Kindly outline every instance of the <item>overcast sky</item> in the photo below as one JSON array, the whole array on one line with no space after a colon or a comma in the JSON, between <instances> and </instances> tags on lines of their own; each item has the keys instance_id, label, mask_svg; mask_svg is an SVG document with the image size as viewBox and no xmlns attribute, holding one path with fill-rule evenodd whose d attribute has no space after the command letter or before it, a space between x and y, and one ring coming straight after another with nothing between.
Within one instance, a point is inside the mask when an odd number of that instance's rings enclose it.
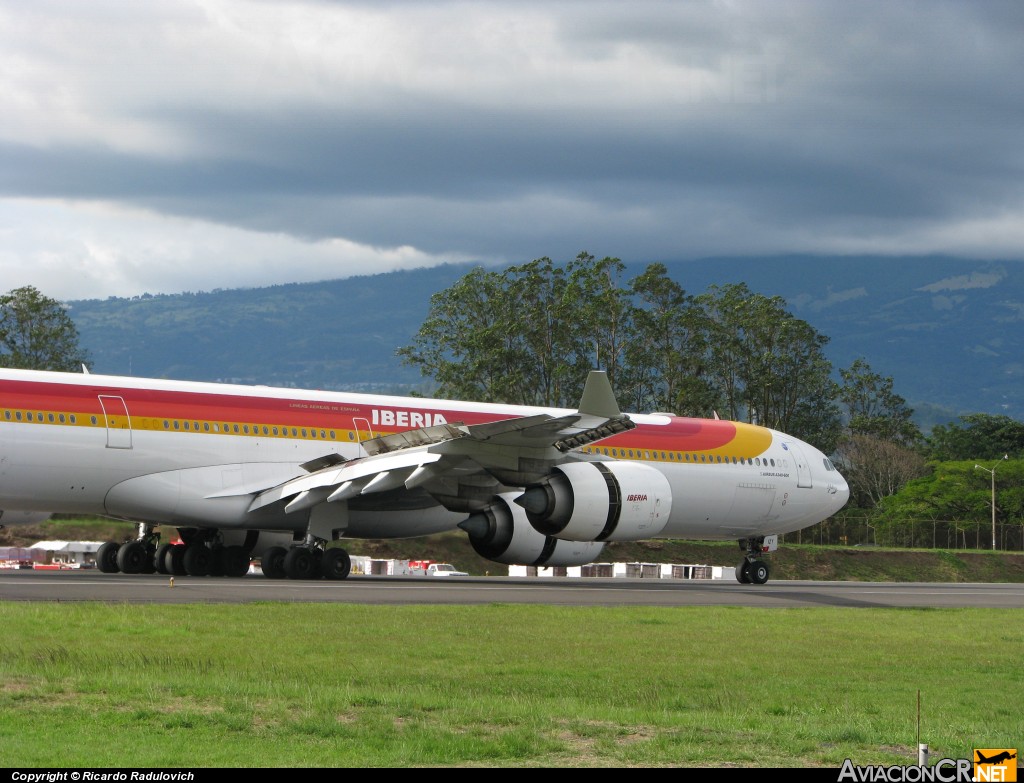
<instances>
[{"instance_id":1,"label":"overcast sky","mask_svg":"<svg viewBox=\"0 0 1024 783\"><path fill-rule=\"evenodd\" d=\"M556 2L351 2L260 0L0 0L0 293L28 284L62 301L303 282L451 262L520 263L544 256L564 262L583 250L632 262L671 261L719 255L820 254L939 254L988 259L1024 259L1024 4L1017 2Z\"/></svg>"}]
</instances>

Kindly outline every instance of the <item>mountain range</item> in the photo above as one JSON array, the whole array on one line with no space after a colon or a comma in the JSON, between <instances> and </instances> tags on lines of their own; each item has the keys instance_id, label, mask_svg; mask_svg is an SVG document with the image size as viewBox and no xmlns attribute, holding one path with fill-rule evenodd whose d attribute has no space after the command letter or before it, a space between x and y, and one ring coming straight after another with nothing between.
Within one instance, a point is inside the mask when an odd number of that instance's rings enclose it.
<instances>
[{"instance_id":1,"label":"mountain range","mask_svg":"<svg viewBox=\"0 0 1024 783\"><path fill-rule=\"evenodd\" d=\"M837 371L864 357L873 370L894 380L894 391L906 399L924 430L968 413L991 413L1024 420L1024 351L1024 263L928 257L907 258L778 256L765 258L715 258L665 263L671 277L692 295L705 292L709 286L743 282L754 292L783 298L789 311L829 338L825 352ZM473 267L469 263L376 274L319 282L66 302L95 373L386 393L431 392L430 382L395 356L396 349L410 343L429 311L431 295L449 287ZM625 281L643 271L647 263L627 263Z\"/></svg>"}]
</instances>

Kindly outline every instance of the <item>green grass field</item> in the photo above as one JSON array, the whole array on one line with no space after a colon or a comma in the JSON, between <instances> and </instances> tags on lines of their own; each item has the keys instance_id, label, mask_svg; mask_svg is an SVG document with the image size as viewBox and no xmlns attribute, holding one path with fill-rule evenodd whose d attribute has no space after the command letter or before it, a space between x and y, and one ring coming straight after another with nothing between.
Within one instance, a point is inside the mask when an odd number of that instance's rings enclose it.
<instances>
[{"instance_id":1,"label":"green grass field","mask_svg":"<svg viewBox=\"0 0 1024 783\"><path fill-rule=\"evenodd\" d=\"M934 758L970 758L973 748L1018 748L1024 745L1024 723L1019 704L1024 691L1024 610L954 610L543 607L514 605L387 607L337 604L155 605L7 602L0 605L0 767L762 767L823 766L916 764L920 694L920 741L928 743Z\"/></svg>"}]
</instances>

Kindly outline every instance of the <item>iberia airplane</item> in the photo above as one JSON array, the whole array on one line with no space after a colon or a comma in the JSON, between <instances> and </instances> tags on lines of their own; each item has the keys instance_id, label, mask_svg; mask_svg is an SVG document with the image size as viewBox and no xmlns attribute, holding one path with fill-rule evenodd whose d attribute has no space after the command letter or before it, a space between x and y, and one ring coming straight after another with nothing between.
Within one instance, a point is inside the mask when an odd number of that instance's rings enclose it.
<instances>
[{"instance_id":1,"label":"iberia airplane","mask_svg":"<svg viewBox=\"0 0 1024 783\"><path fill-rule=\"evenodd\" d=\"M81 374L0 369L0 523L16 522L36 512L97 514L137 521L138 538L128 543L107 542L96 555L104 572L243 576L256 556L266 577L345 579L351 570L348 552L332 542L342 538L408 538L461 528L478 555L501 564L568 566L596 561L606 543L659 538L737 540L744 553L736 574L740 582L764 584L770 572L762 554L775 548L778 535L810 526L836 513L848 500L849 486L826 455L807 443L766 427L732 421L621 413L605 373L591 372L577 410ZM177 528L181 543L159 542L163 527Z\"/></svg>"}]
</instances>

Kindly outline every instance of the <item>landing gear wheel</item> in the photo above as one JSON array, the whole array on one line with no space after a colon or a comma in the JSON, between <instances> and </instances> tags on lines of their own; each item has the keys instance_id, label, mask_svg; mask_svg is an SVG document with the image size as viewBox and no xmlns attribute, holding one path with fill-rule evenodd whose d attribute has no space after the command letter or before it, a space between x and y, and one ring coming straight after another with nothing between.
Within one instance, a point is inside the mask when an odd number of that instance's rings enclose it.
<instances>
[{"instance_id":1,"label":"landing gear wheel","mask_svg":"<svg viewBox=\"0 0 1024 783\"><path fill-rule=\"evenodd\" d=\"M164 554L164 566L168 574L179 576L187 574L184 564L184 557L187 547L184 545L171 545L169 550Z\"/></svg>"},{"instance_id":2,"label":"landing gear wheel","mask_svg":"<svg viewBox=\"0 0 1024 783\"><path fill-rule=\"evenodd\" d=\"M187 574L191 576L208 576L212 565L213 553L209 548L202 544L195 544L187 546L183 559L183 565Z\"/></svg>"},{"instance_id":3,"label":"landing gear wheel","mask_svg":"<svg viewBox=\"0 0 1024 783\"><path fill-rule=\"evenodd\" d=\"M288 551L282 547L271 547L265 551L261 558L261 568L263 573L266 578L275 579L281 579L285 578L284 560Z\"/></svg>"},{"instance_id":4,"label":"landing gear wheel","mask_svg":"<svg viewBox=\"0 0 1024 783\"><path fill-rule=\"evenodd\" d=\"M174 545L166 543L158 547L154 556L153 561L156 573L167 574L173 573L169 570L166 557L168 552Z\"/></svg>"},{"instance_id":5,"label":"landing gear wheel","mask_svg":"<svg viewBox=\"0 0 1024 783\"><path fill-rule=\"evenodd\" d=\"M318 576L318 563L312 550L304 547L292 547L285 556L283 565L286 576L291 579L311 579Z\"/></svg>"},{"instance_id":6,"label":"landing gear wheel","mask_svg":"<svg viewBox=\"0 0 1024 783\"><path fill-rule=\"evenodd\" d=\"M155 555L155 550L152 545L146 544L145 547L145 554L142 566L139 573L146 574L152 574L156 572Z\"/></svg>"},{"instance_id":7,"label":"landing gear wheel","mask_svg":"<svg viewBox=\"0 0 1024 783\"><path fill-rule=\"evenodd\" d=\"M225 577L234 578L245 576L248 572L250 563L248 552L241 546L228 546L223 549L220 556L221 564L221 569Z\"/></svg>"},{"instance_id":8,"label":"landing gear wheel","mask_svg":"<svg viewBox=\"0 0 1024 783\"><path fill-rule=\"evenodd\" d=\"M749 580L754 584L763 585L768 581L770 572L767 563L760 561L754 561L749 568Z\"/></svg>"},{"instance_id":9,"label":"landing gear wheel","mask_svg":"<svg viewBox=\"0 0 1024 783\"><path fill-rule=\"evenodd\" d=\"M97 568L103 573L117 573L121 570L118 565L118 553L121 545L116 542L106 542L99 547L96 553L96 558Z\"/></svg>"},{"instance_id":10,"label":"landing gear wheel","mask_svg":"<svg viewBox=\"0 0 1024 783\"><path fill-rule=\"evenodd\" d=\"M351 558L345 549L341 548L329 548L324 553L321 562L321 570L325 579L332 580L341 580L345 579L349 576L351 569Z\"/></svg>"},{"instance_id":11,"label":"landing gear wheel","mask_svg":"<svg viewBox=\"0 0 1024 783\"><path fill-rule=\"evenodd\" d=\"M738 582L742 584L751 584L750 567L751 563L744 558L736 568L736 577Z\"/></svg>"},{"instance_id":12,"label":"landing gear wheel","mask_svg":"<svg viewBox=\"0 0 1024 783\"><path fill-rule=\"evenodd\" d=\"M210 548L211 555L208 573L209 576L218 577L224 576L224 567L222 558L224 549L222 547Z\"/></svg>"}]
</instances>

